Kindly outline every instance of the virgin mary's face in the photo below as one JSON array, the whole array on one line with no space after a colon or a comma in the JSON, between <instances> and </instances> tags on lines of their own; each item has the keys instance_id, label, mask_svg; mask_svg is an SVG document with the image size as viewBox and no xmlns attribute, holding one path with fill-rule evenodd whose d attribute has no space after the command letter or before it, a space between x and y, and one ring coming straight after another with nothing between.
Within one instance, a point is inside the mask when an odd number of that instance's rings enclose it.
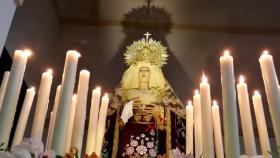
<instances>
[{"instance_id":1,"label":"virgin mary's face","mask_svg":"<svg viewBox=\"0 0 280 158\"><path fill-rule=\"evenodd\" d=\"M145 66L143 66L139 68L139 74L138 72L139 82L149 82L150 76L151 71L149 67Z\"/></svg>"}]
</instances>

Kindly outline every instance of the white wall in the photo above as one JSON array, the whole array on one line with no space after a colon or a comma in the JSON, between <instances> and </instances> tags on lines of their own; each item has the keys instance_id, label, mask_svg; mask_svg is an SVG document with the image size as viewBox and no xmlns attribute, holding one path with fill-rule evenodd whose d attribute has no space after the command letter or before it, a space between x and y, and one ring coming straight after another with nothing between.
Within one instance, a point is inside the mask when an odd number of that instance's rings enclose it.
<instances>
[{"instance_id":1,"label":"white wall","mask_svg":"<svg viewBox=\"0 0 280 158\"><path fill-rule=\"evenodd\" d=\"M0 57L2 53L2 50L4 46L12 21L16 8L17 7L14 1L12 0L1 0L0 3L0 19L1 23L0 32Z\"/></svg>"}]
</instances>

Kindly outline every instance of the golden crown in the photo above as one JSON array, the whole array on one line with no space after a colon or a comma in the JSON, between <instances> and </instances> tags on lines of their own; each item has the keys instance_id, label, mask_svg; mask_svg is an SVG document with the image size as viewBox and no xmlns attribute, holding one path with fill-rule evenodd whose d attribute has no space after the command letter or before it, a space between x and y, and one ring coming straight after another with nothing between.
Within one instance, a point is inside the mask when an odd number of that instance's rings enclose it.
<instances>
[{"instance_id":1,"label":"golden crown","mask_svg":"<svg viewBox=\"0 0 280 158\"><path fill-rule=\"evenodd\" d=\"M148 37L152 34L149 34L148 32L144 34L146 37L147 38L143 38L137 41L134 41L131 45L127 46L126 51L124 54L125 58L125 61L129 66L134 64L138 64L138 63L143 61L148 62L159 67L161 67L167 63L167 58L168 56L167 51L167 47L164 47L161 43L161 42L153 40L153 39Z\"/></svg>"}]
</instances>

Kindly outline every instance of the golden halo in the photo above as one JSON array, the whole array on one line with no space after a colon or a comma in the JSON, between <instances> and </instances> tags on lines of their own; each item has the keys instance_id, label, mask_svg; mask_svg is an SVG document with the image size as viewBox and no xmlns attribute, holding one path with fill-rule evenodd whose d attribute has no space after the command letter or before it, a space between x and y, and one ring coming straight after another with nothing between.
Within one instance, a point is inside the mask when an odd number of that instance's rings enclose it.
<instances>
[{"instance_id":1,"label":"golden halo","mask_svg":"<svg viewBox=\"0 0 280 158\"><path fill-rule=\"evenodd\" d=\"M146 38L147 39L143 38L140 40L134 41L131 45L127 46L126 51L124 54L125 58L125 62L130 66L130 65L139 63L140 62L148 62L159 67L161 67L166 64L167 64L167 58L168 56L167 51L167 47L164 47L161 43L161 42L153 40L152 38L149 38L150 33L146 33Z\"/></svg>"}]
</instances>

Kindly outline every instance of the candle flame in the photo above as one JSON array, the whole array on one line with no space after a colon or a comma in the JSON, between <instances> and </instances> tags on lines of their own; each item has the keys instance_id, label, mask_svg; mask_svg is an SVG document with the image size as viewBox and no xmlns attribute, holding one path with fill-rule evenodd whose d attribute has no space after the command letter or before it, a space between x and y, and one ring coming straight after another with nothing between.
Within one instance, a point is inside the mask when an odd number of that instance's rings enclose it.
<instances>
[{"instance_id":1,"label":"candle flame","mask_svg":"<svg viewBox=\"0 0 280 158\"><path fill-rule=\"evenodd\" d=\"M262 55L269 55L269 51L268 50L264 50Z\"/></svg>"},{"instance_id":2,"label":"candle flame","mask_svg":"<svg viewBox=\"0 0 280 158\"><path fill-rule=\"evenodd\" d=\"M197 88L194 92L195 95L198 95L199 94L199 90Z\"/></svg>"},{"instance_id":3,"label":"candle flame","mask_svg":"<svg viewBox=\"0 0 280 158\"><path fill-rule=\"evenodd\" d=\"M61 89L61 85L60 83L57 87L57 89Z\"/></svg>"},{"instance_id":4,"label":"candle flame","mask_svg":"<svg viewBox=\"0 0 280 158\"><path fill-rule=\"evenodd\" d=\"M49 70L48 68L46 72L50 74L53 74L53 70L49 68Z\"/></svg>"},{"instance_id":5,"label":"candle flame","mask_svg":"<svg viewBox=\"0 0 280 158\"><path fill-rule=\"evenodd\" d=\"M218 102L215 100L213 100L213 105L216 106L214 105L218 106Z\"/></svg>"},{"instance_id":6,"label":"candle flame","mask_svg":"<svg viewBox=\"0 0 280 158\"><path fill-rule=\"evenodd\" d=\"M230 56L230 52L227 48L224 52L224 56Z\"/></svg>"},{"instance_id":7,"label":"candle flame","mask_svg":"<svg viewBox=\"0 0 280 158\"><path fill-rule=\"evenodd\" d=\"M208 81L208 80L204 73L203 72L202 81L202 82L207 83Z\"/></svg>"},{"instance_id":8,"label":"candle flame","mask_svg":"<svg viewBox=\"0 0 280 158\"><path fill-rule=\"evenodd\" d=\"M24 49L26 50L23 50L24 55L27 57L31 56L32 55L32 51L28 49Z\"/></svg>"},{"instance_id":9,"label":"candle flame","mask_svg":"<svg viewBox=\"0 0 280 158\"><path fill-rule=\"evenodd\" d=\"M254 93L254 95L260 95L260 92L257 90L255 90Z\"/></svg>"},{"instance_id":10,"label":"candle flame","mask_svg":"<svg viewBox=\"0 0 280 158\"><path fill-rule=\"evenodd\" d=\"M101 87L97 86L96 89L96 90L101 91Z\"/></svg>"},{"instance_id":11,"label":"candle flame","mask_svg":"<svg viewBox=\"0 0 280 158\"><path fill-rule=\"evenodd\" d=\"M190 100L189 99L187 105L190 106L192 106L192 101Z\"/></svg>"},{"instance_id":12,"label":"candle flame","mask_svg":"<svg viewBox=\"0 0 280 158\"><path fill-rule=\"evenodd\" d=\"M240 75L239 79L239 83L244 83L245 81L245 77L242 75Z\"/></svg>"},{"instance_id":13,"label":"candle flame","mask_svg":"<svg viewBox=\"0 0 280 158\"><path fill-rule=\"evenodd\" d=\"M74 50L69 50L68 49L67 54L69 53L74 55L78 58L82 56L81 55L78 51Z\"/></svg>"},{"instance_id":14,"label":"candle flame","mask_svg":"<svg viewBox=\"0 0 280 158\"><path fill-rule=\"evenodd\" d=\"M33 86L29 88L30 90L35 91L35 87Z\"/></svg>"},{"instance_id":15,"label":"candle flame","mask_svg":"<svg viewBox=\"0 0 280 158\"><path fill-rule=\"evenodd\" d=\"M109 98L108 95L108 93L105 93L103 97L105 98Z\"/></svg>"},{"instance_id":16,"label":"candle flame","mask_svg":"<svg viewBox=\"0 0 280 158\"><path fill-rule=\"evenodd\" d=\"M72 100L77 101L77 94L73 94L72 99Z\"/></svg>"},{"instance_id":17,"label":"candle flame","mask_svg":"<svg viewBox=\"0 0 280 158\"><path fill-rule=\"evenodd\" d=\"M101 87L97 86L93 91L95 91L97 93L101 93Z\"/></svg>"}]
</instances>

